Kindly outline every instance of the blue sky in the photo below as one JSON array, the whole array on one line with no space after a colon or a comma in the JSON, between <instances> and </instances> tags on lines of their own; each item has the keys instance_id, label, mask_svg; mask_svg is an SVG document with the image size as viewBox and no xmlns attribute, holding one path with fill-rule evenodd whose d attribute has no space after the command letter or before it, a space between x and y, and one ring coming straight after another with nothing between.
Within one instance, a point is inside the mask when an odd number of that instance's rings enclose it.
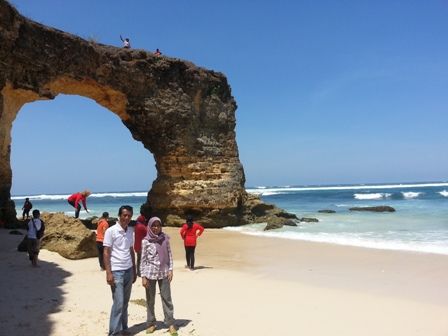
<instances>
[{"instance_id":1,"label":"blue sky","mask_svg":"<svg viewBox=\"0 0 448 336\"><path fill-rule=\"evenodd\" d=\"M246 175L246 186L273 185L337 184L448 180L448 110L448 0L408 1L329 1L224 1L108 1L12 0L22 14L39 22L101 43L120 46L119 34L130 37L133 47L153 51L158 47L166 55L192 61L197 65L222 72L227 76L237 103L237 140ZM72 192L87 187L95 191L115 191L148 190L156 174L152 157L131 135L116 116L89 99L75 96L58 96L55 100L35 102L22 108L14 124L12 150L13 194Z\"/></svg>"}]
</instances>

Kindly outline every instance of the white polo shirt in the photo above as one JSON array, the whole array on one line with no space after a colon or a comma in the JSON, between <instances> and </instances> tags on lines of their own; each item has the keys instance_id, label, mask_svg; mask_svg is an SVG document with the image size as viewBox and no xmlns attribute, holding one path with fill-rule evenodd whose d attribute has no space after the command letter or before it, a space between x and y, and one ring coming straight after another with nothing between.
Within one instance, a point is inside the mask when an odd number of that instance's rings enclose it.
<instances>
[{"instance_id":1,"label":"white polo shirt","mask_svg":"<svg viewBox=\"0 0 448 336\"><path fill-rule=\"evenodd\" d=\"M128 226L126 231L122 228L118 221L116 224L108 228L105 233L103 243L103 247L111 247L111 270L114 271L127 270L133 266L131 257L130 250L133 245L133 229Z\"/></svg>"}]
</instances>

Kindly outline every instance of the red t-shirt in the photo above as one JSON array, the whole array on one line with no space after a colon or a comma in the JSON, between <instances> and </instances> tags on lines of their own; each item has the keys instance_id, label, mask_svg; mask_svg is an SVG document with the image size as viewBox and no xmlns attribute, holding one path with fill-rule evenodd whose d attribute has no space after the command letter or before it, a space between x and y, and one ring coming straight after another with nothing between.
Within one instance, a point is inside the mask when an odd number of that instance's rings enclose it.
<instances>
[{"instance_id":1,"label":"red t-shirt","mask_svg":"<svg viewBox=\"0 0 448 336\"><path fill-rule=\"evenodd\" d=\"M146 220L144 216L140 215L137 219L134 234L135 232L134 243L134 248L135 252L141 252L142 244L142 240L147 234L147 229Z\"/></svg>"},{"instance_id":2,"label":"red t-shirt","mask_svg":"<svg viewBox=\"0 0 448 336\"><path fill-rule=\"evenodd\" d=\"M76 208L78 207L78 203L81 202L82 202L84 209L88 210L87 209L86 204L86 197L80 193L74 193L76 194L72 194L68 199L69 202L73 202L75 203L74 206Z\"/></svg>"},{"instance_id":3,"label":"red t-shirt","mask_svg":"<svg viewBox=\"0 0 448 336\"><path fill-rule=\"evenodd\" d=\"M203 233L204 229L201 225L197 223L193 223L192 227L188 229L188 224L185 223L180 230L180 234L182 238L184 241L184 245L187 246L196 246L197 241L197 237L201 235Z\"/></svg>"}]
</instances>

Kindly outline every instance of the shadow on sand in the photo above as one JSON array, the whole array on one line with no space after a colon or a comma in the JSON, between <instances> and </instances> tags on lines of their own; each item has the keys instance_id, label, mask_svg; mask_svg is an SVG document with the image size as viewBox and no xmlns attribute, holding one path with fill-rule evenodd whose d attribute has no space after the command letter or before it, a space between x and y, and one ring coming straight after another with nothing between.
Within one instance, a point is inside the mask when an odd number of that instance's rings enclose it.
<instances>
[{"instance_id":1,"label":"shadow on sand","mask_svg":"<svg viewBox=\"0 0 448 336\"><path fill-rule=\"evenodd\" d=\"M136 324L132 326L127 330L131 335L135 335L140 333L147 329L147 325L145 321L144 323L142 323ZM175 324L180 333L182 332L182 328L186 327L191 321L192 320L180 319L176 319ZM163 330L167 331L168 330L168 326L164 323L160 321L156 321L156 330Z\"/></svg>"},{"instance_id":2,"label":"shadow on sand","mask_svg":"<svg viewBox=\"0 0 448 336\"><path fill-rule=\"evenodd\" d=\"M59 311L64 299L61 287L65 280L71 273L61 269L57 264L42 261L38 262L39 267L32 267L26 252L17 252L17 246L23 238L23 235L8 234L10 230L0 229L0 286L1 290L0 301L0 335L51 335L53 324L49 316Z\"/></svg>"},{"instance_id":3,"label":"shadow on sand","mask_svg":"<svg viewBox=\"0 0 448 336\"><path fill-rule=\"evenodd\" d=\"M213 269L213 267L209 266L203 266L199 265L201 266L195 266L194 269L195 270L209 269Z\"/></svg>"}]
</instances>

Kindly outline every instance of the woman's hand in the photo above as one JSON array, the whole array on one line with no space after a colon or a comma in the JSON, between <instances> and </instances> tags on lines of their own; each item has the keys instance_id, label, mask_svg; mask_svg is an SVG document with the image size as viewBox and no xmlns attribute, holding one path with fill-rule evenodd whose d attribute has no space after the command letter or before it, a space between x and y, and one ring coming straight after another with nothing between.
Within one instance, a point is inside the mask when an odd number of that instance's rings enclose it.
<instances>
[{"instance_id":1,"label":"woman's hand","mask_svg":"<svg viewBox=\"0 0 448 336\"><path fill-rule=\"evenodd\" d=\"M149 282L147 278L146 277L142 277L142 284L144 288L148 288Z\"/></svg>"},{"instance_id":2,"label":"woman's hand","mask_svg":"<svg viewBox=\"0 0 448 336\"><path fill-rule=\"evenodd\" d=\"M168 277L167 277L170 283L172 281L173 277L173 271L169 271L168 273Z\"/></svg>"}]
</instances>

